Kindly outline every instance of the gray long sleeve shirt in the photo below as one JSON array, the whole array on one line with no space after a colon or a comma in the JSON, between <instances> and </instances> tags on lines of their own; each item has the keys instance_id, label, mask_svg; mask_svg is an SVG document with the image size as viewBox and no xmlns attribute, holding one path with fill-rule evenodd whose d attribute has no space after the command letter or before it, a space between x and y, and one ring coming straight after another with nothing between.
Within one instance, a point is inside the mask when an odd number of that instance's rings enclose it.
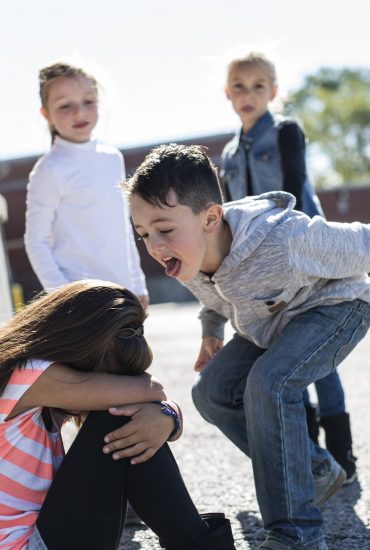
<instances>
[{"instance_id":1,"label":"gray long sleeve shirt","mask_svg":"<svg viewBox=\"0 0 370 550\"><path fill-rule=\"evenodd\" d=\"M230 226L233 238L230 251L212 277L200 273L186 285L202 304L200 315L204 336L215 336L223 339L225 323L229 320L239 334L263 348L267 348L293 317L316 306L331 305L359 298L370 303L370 279L367 274L370 270L370 224L329 222L318 216L311 219L304 214L294 210L295 198L286 192L272 192L255 197L250 197L224 205L224 218Z\"/></svg>"}]
</instances>

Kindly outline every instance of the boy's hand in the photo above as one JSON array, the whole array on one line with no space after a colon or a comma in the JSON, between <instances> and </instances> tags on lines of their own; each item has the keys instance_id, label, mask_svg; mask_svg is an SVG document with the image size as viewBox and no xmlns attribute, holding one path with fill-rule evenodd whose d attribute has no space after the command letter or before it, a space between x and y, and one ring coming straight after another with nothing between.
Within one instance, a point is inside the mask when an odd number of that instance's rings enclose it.
<instances>
[{"instance_id":1,"label":"boy's hand","mask_svg":"<svg viewBox=\"0 0 370 550\"><path fill-rule=\"evenodd\" d=\"M204 369L206 365L218 352L223 346L223 340L216 337L208 336L203 338L201 347L198 358L194 366L194 370L200 372Z\"/></svg>"},{"instance_id":2,"label":"boy's hand","mask_svg":"<svg viewBox=\"0 0 370 550\"><path fill-rule=\"evenodd\" d=\"M112 453L112 459L117 460L126 457L135 457L131 460L131 464L138 464L144 462L152 457L157 451L162 446L166 443L170 435L174 429L174 420L169 416L162 413L160 405L153 403L139 403L141 404L126 405L110 408L109 412L114 415L130 416L132 420L120 428L106 435L104 439L106 444L103 448L103 452L107 454Z\"/></svg>"}]
</instances>

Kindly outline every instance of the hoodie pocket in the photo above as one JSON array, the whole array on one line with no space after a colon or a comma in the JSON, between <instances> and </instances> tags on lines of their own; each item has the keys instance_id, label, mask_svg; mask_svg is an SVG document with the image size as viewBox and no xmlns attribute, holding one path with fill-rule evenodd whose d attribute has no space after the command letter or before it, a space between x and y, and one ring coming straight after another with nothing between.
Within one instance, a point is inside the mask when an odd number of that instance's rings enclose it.
<instances>
[{"instance_id":1,"label":"hoodie pocket","mask_svg":"<svg viewBox=\"0 0 370 550\"><path fill-rule=\"evenodd\" d=\"M254 298L252 303L252 307L257 317L263 319L267 318L277 313L283 309L289 303L293 296L292 292L289 291L289 289L280 289L271 292L267 295L262 297L258 297Z\"/></svg>"}]
</instances>

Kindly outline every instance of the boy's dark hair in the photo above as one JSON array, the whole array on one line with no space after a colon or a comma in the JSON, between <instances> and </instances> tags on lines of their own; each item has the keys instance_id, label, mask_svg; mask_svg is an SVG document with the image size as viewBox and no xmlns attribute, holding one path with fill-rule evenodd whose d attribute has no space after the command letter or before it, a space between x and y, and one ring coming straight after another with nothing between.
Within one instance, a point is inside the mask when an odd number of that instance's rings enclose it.
<instances>
[{"instance_id":1,"label":"boy's dark hair","mask_svg":"<svg viewBox=\"0 0 370 550\"><path fill-rule=\"evenodd\" d=\"M153 149L137 169L132 177L122 184L129 198L136 194L149 203L158 206L174 206L168 202L171 190L176 193L178 203L190 207L193 213L197 214L213 203L222 204L223 198L220 183L218 178L217 169L206 153L206 148L198 145L189 146L173 144L159 146Z\"/></svg>"}]
</instances>

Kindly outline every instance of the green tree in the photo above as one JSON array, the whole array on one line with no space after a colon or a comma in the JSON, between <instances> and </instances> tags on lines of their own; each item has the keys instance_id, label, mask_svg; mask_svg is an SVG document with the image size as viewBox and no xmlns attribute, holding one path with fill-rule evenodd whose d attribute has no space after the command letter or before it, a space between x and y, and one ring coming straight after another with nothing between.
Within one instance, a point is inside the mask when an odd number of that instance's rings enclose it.
<instances>
[{"instance_id":1,"label":"green tree","mask_svg":"<svg viewBox=\"0 0 370 550\"><path fill-rule=\"evenodd\" d=\"M286 105L288 114L294 116L302 122L309 142L309 152L316 154L326 159L329 169L316 170L315 184L319 186L325 186L334 181L341 184L359 184L370 183L370 69L355 69L343 68L339 69L323 67L314 74L306 76L303 85L298 89L292 92Z\"/></svg>"}]
</instances>

